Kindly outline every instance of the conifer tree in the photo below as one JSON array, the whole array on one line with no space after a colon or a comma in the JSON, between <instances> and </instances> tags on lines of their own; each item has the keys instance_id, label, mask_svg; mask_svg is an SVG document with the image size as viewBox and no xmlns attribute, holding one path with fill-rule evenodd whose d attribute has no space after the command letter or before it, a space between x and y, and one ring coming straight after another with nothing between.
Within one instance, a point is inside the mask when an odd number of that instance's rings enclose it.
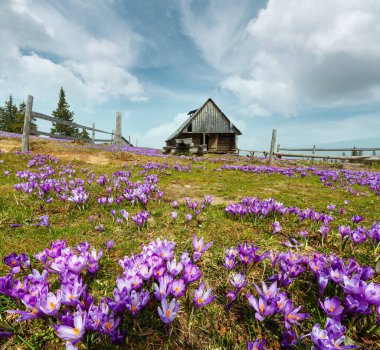
<instances>
[{"instance_id":1,"label":"conifer tree","mask_svg":"<svg viewBox=\"0 0 380 350\"><path fill-rule=\"evenodd\" d=\"M12 129L12 125L15 121L17 112L17 108L13 103L13 99L12 95L10 95L8 100L6 101L4 106L0 111L0 129L4 131L10 132L14 131Z\"/></svg>"},{"instance_id":2,"label":"conifer tree","mask_svg":"<svg viewBox=\"0 0 380 350\"><path fill-rule=\"evenodd\" d=\"M85 139L85 143L87 140L87 142L91 141L91 139L89 133L86 131L88 130L82 129L82 131L79 135L80 138Z\"/></svg>"},{"instance_id":3,"label":"conifer tree","mask_svg":"<svg viewBox=\"0 0 380 350\"><path fill-rule=\"evenodd\" d=\"M73 122L74 120L74 112L69 110L70 107L66 100L65 92L61 86L59 94L59 98L58 105L56 110L52 112L53 117L66 121ZM56 135L69 136L78 136L78 129L72 126L55 123L53 123L53 128L51 129L51 133Z\"/></svg>"}]
</instances>

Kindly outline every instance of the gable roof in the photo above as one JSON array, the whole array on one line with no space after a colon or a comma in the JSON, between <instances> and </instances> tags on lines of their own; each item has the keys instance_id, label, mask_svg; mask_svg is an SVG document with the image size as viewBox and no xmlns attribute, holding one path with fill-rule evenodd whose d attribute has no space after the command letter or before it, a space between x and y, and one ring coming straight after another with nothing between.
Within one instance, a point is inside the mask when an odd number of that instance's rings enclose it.
<instances>
[{"instance_id":1,"label":"gable roof","mask_svg":"<svg viewBox=\"0 0 380 350\"><path fill-rule=\"evenodd\" d=\"M208 103L209 102L211 102L221 114L230 124L231 128L235 129L237 134L240 135L242 134L239 129L234 126L228 118L220 109L210 97L201 107L188 113L190 116L185 122L181 124L177 130L172 134L169 137L166 141L172 140L173 139L182 133L184 129L186 129L193 119L197 117L198 115Z\"/></svg>"}]
</instances>

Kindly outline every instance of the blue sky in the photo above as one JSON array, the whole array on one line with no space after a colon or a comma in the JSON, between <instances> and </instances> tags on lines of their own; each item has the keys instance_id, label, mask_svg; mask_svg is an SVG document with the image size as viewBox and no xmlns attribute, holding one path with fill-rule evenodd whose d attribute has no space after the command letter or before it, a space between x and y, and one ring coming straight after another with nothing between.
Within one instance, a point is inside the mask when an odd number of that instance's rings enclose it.
<instances>
[{"instance_id":1,"label":"blue sky","mask_svg":"<svg viewBox=\"0 0 380 350\"><path fill-rule=\"evenodd\" d=\"M34 110L48 115L56 108L59 88L64 88L76 122L87 125L95 121L97 128L109 130L114 128L116 110L123 114L123 134L143 146L162 147L166 138L182 123L188 111L201 106L210 96L243 133L239 140L239 146L244 149L268 149L272 127L277 129L278 141L282 146L317 145L340 143L350 140L346 145L365 138L372 145L380 136L380 45L380 2L368 0L331 0L327 3L319 0L259 0L143 0L87 0L2 0L0 6L0 101L5 101L11 93L16 102L21 102L30 94L34 96ZM40 122L40 129L48 130L50 125Z\"/></svg>"}]
</instances>

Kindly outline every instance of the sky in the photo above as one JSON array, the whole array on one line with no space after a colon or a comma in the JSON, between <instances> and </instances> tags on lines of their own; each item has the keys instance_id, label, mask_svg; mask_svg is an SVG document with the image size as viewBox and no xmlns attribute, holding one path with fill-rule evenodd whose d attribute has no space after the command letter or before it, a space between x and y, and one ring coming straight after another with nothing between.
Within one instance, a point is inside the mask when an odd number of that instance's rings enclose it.
<instances>
[{"instance_id":1,"label":"sky","mask_svg":"<svg viewBox=\"0 0 380 350\"><path fill-rule=\"evenodd\" d=\"M75 122L108 131L114 130L116 111L122 112L122 134L139 146L162 148L166 139L186 118L188 111L197 109L210 97L242 133L238 141L239 149L264 150L269 148L272 129L277 129L277 141L283 147L342 144L352 147L359 139L363 147L367 139L371 146L380 146L380 134L380 0L190 0L0 0L0 105L12 94L15 102L20 103L30 95L34 97L33 111L50 115L57 106L59 89L64 88ZM39 130L49 131L50 124L38 120Z\"/></svg>"}]
</instances>

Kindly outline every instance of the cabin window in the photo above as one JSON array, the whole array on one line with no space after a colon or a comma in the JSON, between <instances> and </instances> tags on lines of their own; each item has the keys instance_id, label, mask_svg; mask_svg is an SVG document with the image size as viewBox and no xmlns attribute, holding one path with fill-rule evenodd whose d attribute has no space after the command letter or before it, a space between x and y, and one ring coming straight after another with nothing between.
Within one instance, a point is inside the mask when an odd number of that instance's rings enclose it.
<instances>
[{"instance_id":1,"label":"cabin window","mask_svg":"<svg viewBox=\"0 0 380 350\"><path fill-rule=\"evenodd\" d=\"M192 123L190 123L187 128L188 133L189 132L192 132Z\"/></svg>"}]
</instances>

